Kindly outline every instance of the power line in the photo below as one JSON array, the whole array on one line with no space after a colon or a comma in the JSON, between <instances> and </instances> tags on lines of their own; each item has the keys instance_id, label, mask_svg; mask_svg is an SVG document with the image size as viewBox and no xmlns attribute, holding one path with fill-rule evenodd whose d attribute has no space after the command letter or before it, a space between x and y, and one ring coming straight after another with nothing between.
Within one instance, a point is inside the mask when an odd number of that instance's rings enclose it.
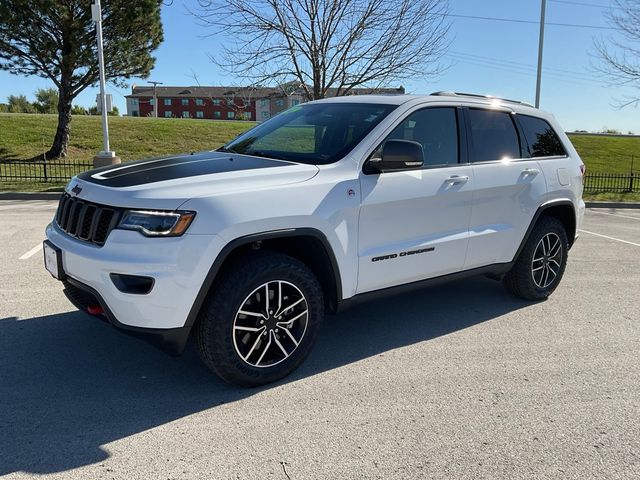
<instances>
[{"instance_id":1,"label":"power line","mask_svg":"<svg viewBox=\"0 0 640 480\"><path fill-rule=\"evenodd\" d=\"M479 60L462 60L461 58L458 62L475 66L489 68L493 70L497 70L525 76L529 78L535 78L536 72L515 67L491 65ZM593 86L600 85L595 82L581 79L576 79L559 76L557 74L549 73L545 73L545 76L560 82L570 84L585 86Z\"/></svg>"},{"instance_id":2,"label":"power line","mask_svg":"<svg viewBox=\"0 0 640 480\"><path fill-rule=\"evenodd\" d=\"M537 69L535 65L500 58L485 56L457 51L450 51L448 55L458 57L465 60L473 60L484 61L506 66L533 70ZM547 73L551 73L573 77L575 78L582 77L580 80L593 81L592 77L585 72L581 72L553 67L544 67L544 71Z\"/></svg>"},{"instance_id":3,"label":"power line","mask_svg":"<svg viewBox=\"0 0 640 480\"><path fill-rule=\"evenodd\" d=\"M550 2L569 5L582 6L604 9L615 8L610 5L594 4L575 1L569 0L549 0Z\"/></svg>"},{"instance_id":4,"label":"power line","mask_svg":"<svg viewBox=\"0 0 640 480\"><path fill-rule=\"evenodd\" d=\"M451 52L446 56L458 62L515 73L531 77L536 74L536 67L532 65L484 56L479 56L456 52ZM593 79L577 72L570 72L561 70L557 72L550 68L545 68L545 75L560 81L582 85L600 85L600 83Z\"/></svg>"},{"instance_id":5,"label":"power line","mask_svg":"<svg viewBox=\"0 0 640 480\"><path fill-rule=\"evenodd\" d=\"M540 24L540 22L531 20L490 17L466 15L452 14L441 14L442 16L467 19L482 20L502 22L538 25ZM610 30L621 30L614 27L580 24L561 23L553 22L546 22L545 25L550 26L593 29Z\"/></svg>"}]
</instances>

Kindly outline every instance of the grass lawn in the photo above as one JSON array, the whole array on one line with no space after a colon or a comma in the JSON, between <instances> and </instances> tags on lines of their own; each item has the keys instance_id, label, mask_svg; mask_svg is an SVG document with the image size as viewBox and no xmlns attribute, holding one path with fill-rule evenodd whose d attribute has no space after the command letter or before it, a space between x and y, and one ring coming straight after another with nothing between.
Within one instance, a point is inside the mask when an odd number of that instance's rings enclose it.
<instances>
[{"instance_id":1,"label":"grass lawn","mask_svg":"<svg viewBox=\"0 0 640 480\"><path fill-rule=\"evenodd\" d=\"M635 156L633 168L635 173L640 173L640 137L621 137L590 135L571 135L570 133L569 137L587 167L587 172L594 173L600 172L605 173L629 173L631 166L631 157Z\"/></svg>"},{"instance_id":2,"label":"grass lawn","mask_svg":"<svg viewBox=\"0 0 640 480\"><path fill-rule=\"evenodd\" d=\"M125 161L177 153L215 149L254 125L250 122L179 119L120 117L109 117L111 147ZM11 160L28 159L47 150L55 133L57 117L52 115L0 114L0 160ZM635 155L634 171L640 174L640 138L626 137L608 137L592 135L570 135L571 140L587 166L587 172L628 173L630 169L631 155ZM102 147L101 118L93 116L75 116L72 121L68 160L75 162L91 162L93 157ZM60 190L65 183L13 182L0 181L0 191L41 191ZM588 195L590 199L639 201L639 194L625 194L603 193Z\"/></svg>"},{"instance_id":3,"label":"grass lawn","mask_svg":"<svg viewBox=\"0 0 640 480\"><path fill-rule=\"evenodd\" d=\"M176 153L215 149L254 125L250 122L223 121L188 119L178 119L122 117L109 117L109 124L111 147L124 161ZM27 159L46 151L54 137L57 124L57 115L0 114L0 159ZM74 116L71 125L71 136L68 152L68 159L72 161L91 162L93 157L102 147L101 117L96 116Z\"/></svg>"},{"instance_id":4,"label":"grass lawn","mask_svg":"<svg viewBox=\"0 0 640 480\"><path fill-rule=\"evenodd\" d=\"M583 196L585 201L600 201L623 202L640 202L640 192L625 193L603 192L598 193L585 193Z\"/></svg>"}]
</instances>

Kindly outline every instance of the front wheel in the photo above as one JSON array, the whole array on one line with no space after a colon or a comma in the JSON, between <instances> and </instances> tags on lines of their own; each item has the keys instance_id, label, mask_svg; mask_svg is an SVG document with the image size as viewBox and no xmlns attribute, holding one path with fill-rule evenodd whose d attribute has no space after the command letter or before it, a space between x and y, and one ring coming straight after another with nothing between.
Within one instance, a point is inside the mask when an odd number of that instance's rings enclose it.
<instances>
[{"instance_id":1,"label":"front wheel","mask_svg":"<svg viewBox=\"0 0 640 480\"><path fill-rule=\"evenodd\" d=\"M322 290L316 277L306 265L298 260L280 253L270 252L259 252L250 255L221 278L202 309L195 331L196 343L199 355L205 364L227 382L242 386L258 386L275 381L289 374L303 362L313 347L324 314Z\"/></svg>"},{"instance_id":2,"label":"front wheel","mask_svg":"<svg viewBox=\"0 0 640 480\"><path fill-rule=\"evenodd\" d=\"M518 297L530 300L544 300L556 289L564 273L566 267L568 247L568 241L566 232L561 222L555 218L545 216L540 218L530 235L525 245L510 271L504 276L503 283L506 289Z\"/></svg>"}]
</instances>

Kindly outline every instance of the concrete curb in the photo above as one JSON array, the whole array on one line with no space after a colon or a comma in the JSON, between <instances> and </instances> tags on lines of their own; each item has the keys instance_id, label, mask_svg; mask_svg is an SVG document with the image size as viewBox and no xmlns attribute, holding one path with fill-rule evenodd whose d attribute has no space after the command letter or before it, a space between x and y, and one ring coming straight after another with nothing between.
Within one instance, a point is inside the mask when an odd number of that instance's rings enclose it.
<instances>
[{"instance_id":1,"label":"concrete curb","mask_svg":"<svg viewBox=\"0 0 640 480\"><path fill-rule=\"evenodd\" d=\"M0 192L0 200L59 200L63 192Z\"/></svg>"},{"instance_id":2,"label":"concrete curb","mask_svg":"<svg viewBox=\"0 0 640 480\"><path fill-rule=\"evenodd\" d=\"M640 202L619 202L597 201L587 201L585 203L587 208L608 208L631 209L640 209Z\"/></svg>"}]
</instances>

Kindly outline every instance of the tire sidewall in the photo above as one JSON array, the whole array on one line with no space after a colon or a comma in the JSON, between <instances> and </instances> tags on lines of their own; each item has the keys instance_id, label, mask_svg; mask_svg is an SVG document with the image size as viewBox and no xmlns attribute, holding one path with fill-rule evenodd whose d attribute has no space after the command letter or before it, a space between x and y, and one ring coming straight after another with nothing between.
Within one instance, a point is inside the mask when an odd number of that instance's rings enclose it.
<instances>
[{"instance_id":1,"label":"tire sidewall","mask_svg":"<svg viewBox=\"0 0 640 480\"><path fill-rule=\"evenodd\" d=\"M245 285L234 292L227 288L219 293L224 296L218 304L219 311L215 319L216 324L211 332L222 342L222 348L217 349L214 362L224 366L225 373L219 370L225 380L249 386L256 386L276 381L291 373L304 361L314 346L323 317L323 302L322 291L316 278L304 264L292 258L280 255L288 260L289 266L270 269L252 277L247 283L242 280L247 275L240 272L227 283L236 286L239 282ZM307 327L299 345L291 355L280 363L270 367L254 367L245 362L236 351L233 339L233 326L236 314L249 294L265 283L279 280L286 281L296 286L303 294L307 303L308 313ZM205 339L209 343L215 339Z\"/></svg>"},{"instance_id":2,"label":"tire sidewall","mask_svg":"<svg viewBox=\"0 0 640 480\"><path fill-rule=\"evenodd\" d=\"M527 276L530 284L529 287L541 298L548 298L558 286L562 278L567 265L568 249L568 239L565 230L560 222L554 218L547 217L537 224L533 231L528 243L527 254L524 260L522 267L527 269ZM538 287L534 281L532 269L532 264L536 249L541 239L549 233L555 233L561 241L562 257L559 270L553 282L545 288Z\"/></svg>"}]
</instances>

